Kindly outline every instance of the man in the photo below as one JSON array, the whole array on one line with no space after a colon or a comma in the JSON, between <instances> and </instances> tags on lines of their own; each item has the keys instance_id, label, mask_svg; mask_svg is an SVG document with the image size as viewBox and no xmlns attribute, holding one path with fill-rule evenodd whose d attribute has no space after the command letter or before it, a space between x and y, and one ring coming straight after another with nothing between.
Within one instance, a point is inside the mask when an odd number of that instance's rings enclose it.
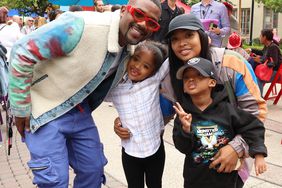
<instances>
[{"instance_id":1,"label":"man","mask_svg":"<svg viewBox=\"0 0 282 188\"><path fill-rule=\"evenodd\" d=\"M140 1L130 0L127 6L123 6L120 11L106 14L99 14L85 11L72 13L68 12L61 15L58 19L43 26L32 34L25 37L14 46L11 57L9 96L10 96L12 112L15 116L16 125L19 132L23 136L31 155L31 159L28 163L35 177L33 183L41 187L55 188L68 187L68 177L69 164L76 174L74 181L74 187L85 188L94 188L101 187L101 183L104 182L104 175L103 168L107 161L103 153L103 147L100 141L98 131L92 118L91 113L103 100L110 87L115 86L122 76L124 66L123 61L127 54L126 45L139 43L149 37L159 26L157 22L161 14L160 0L144 0Z\"/></svg>"},{"instance_id":2,"label":"man","mask_svg":"<svg viewBox=\"0 0 282 188\"><path fill-rule=\"evenodd\" d=\"M95 11L100 12L104 12L103 5L104 7L104 4L102 0L95 0L94 5L95 3Z\"/></svg>"},{"instance_id":3,"label":"man","mask_svg":"<svg viewBox=\"0 0 282 188\"><path fill-rule=\"evenodd\" d=\"M159 23L161 26L160 30L152 35L151 39L155 41L159 41L159 42L167 44L168 42L165 36L168 31L168 27L171 20L175 17L181 14L182 14L182 12L178 6L176 4L176 0L166 0L162 2L162 12L161 17L159 21Z\"/></svg>"},{"instance_id":4,"label":"man","mask_svg":"<svg viewBox=\"0 0 282 188\"><path fill-rule=\"evenodd\" d=\"M209 27L209 30L206 31L211 40L211 45L217 47L221 47L221 44L222 40L225 36L226 35L230 33L230 25L229 18L228 16L226 7L221 3L213 0L200 0L202 1L196 4L191 7L191 13L201 20L214 19L218 20L219 24Z\"/></svg>"}]
</instances>

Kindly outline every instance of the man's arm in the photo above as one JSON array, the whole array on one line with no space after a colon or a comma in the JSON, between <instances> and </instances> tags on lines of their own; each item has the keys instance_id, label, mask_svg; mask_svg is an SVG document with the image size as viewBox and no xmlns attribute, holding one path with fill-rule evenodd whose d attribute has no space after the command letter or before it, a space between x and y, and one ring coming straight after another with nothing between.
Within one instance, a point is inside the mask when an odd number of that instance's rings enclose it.
<instances>
[{"instance_id":1,"label":"man's arm","mask_svg":"<svg viewBox=\"0 0 282 188\"><path fill-rule=\"evenodd\" d=\"M220 29L220 33L218 34L222 37L226 37L225 36L230 33L230 22L227 10L225 6L223 5L221 13L220 21L222 29L221 27Z\"/></svg>"},{"instance_id":2,"label":"man's arm","mask_svg":"<svg viewBox=\"0 0 282 188\"><path fill-rule=\"evenodd\" d=\"M73 15L65 14L57 20L47 24L30 34L20 40L13 46L11 54L9 73L9 99L10 101L12 114L15 115L16 126L21 135L24 136L24 130L29 131L29 117L31 113L31 98L30 89L32 85L33 72L35 64L40 63L44 63L46 60L62 56L64 56L73 50L79 41L83 31L84 23L83 19Z\"/></svg>"},{"instance_id":3,"label":"man's arm","mask_svg":"<svg viewBox=\"0 0 282 188\"><path fill-rule=\"evenodd\" d=\"M40 62L44 63L46 60L66 55L75 47L80 39L83 29L84 24L83 19L73 15L65 14L62 18L47 24L17 42L12 48L9 72L9 97L11 104L11 109L13 114L18 117L26 117L30 115L31 111L31 105L30 88L32 85L33 70L35 65Z\"/></svg>"}]
</instances>

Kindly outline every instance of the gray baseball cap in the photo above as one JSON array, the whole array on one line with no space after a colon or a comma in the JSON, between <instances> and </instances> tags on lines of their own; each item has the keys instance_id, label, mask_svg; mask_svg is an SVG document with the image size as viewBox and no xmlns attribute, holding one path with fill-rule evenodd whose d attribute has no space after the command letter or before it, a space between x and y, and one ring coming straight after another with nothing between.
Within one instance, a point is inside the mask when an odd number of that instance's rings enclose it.
<instances>
[{"instance_id":1,"label":"gray baseball cap","mask_svg":"<svg viewBox=\"0 0 282 188\"><path fill-rule=\"evenodd\" d=\"M166 35L166 38L168 38L171 34L174 31L178 29L186 29L195 31L200 30L204 31L204 28L201 22L197 17L192 14L184 14L180 15L171 20L168 31Z\"/></svg>"},{"instance_id":2,"label":"gray baseball cap","mask_svg":"<svg viewBox=\"0 0 282 188\"><path fill-rule=\"evenodd\" d=\"M180 80L183 78L183 74L185 70L186 69L190 67L194 68L199 71L201 75L205 77L209 77L215 79L216 79L214 68L214 67L211 61L208 60L200 57L196 57L191 59L186 63L177 71L176 78Z\"/></svg>"}]
</instances>

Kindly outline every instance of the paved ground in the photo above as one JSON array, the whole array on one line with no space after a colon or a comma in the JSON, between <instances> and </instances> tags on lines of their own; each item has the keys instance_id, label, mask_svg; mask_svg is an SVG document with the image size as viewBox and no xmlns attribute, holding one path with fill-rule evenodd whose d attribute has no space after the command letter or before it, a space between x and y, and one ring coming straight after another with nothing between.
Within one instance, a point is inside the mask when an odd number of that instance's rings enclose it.
<instances>
[{"instance_id":1,"label":"paved ground","mask_svg":"<svg viewBox=\"0 0 282 188\"><path fill-rule=\"evenodd\" d=\"M269 112L268 118L265 124L267 129L266 134L266 145L268 146L269 156L266 160L268 164L268 171L264 174L258 177L254 176L254 171L244 187L265 188L271 188L282 187L282 162L281 158L282 154L282 101L281 99L278 105L272 105L271 101L268 102ZM120 144L119 138L113 133L113 119L118 115L113 107L109 107L108 103L103 103L95 112L93 115L100 133L102 142L104 143L105 153L109 161L105 168L107 179L107 184L102 188L126 188L126 181L122 170ZM19 135L14 130L13 145L10 156L7 155L6 139L3 133L4 141L0 147L0 188L32 188L36 187L32 183L32 174L25 163L29 160L29 155L27 150L25 144L21 142ZM184 156L174 148L171 138L172 125L167 125L164 137L166 153L166 161L163 179L163 188L178 188L183 187L182 170ZM70 187L72 187L72 182L74 175L70 168ZM2 125L0 130L5 131L5 126Z\"/></svg>"}]
</instances>

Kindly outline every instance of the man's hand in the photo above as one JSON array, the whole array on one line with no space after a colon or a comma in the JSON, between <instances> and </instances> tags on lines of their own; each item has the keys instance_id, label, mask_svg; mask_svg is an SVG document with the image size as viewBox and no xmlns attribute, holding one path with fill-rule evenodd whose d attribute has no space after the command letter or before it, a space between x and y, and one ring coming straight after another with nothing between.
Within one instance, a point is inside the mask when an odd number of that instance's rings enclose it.
<instances>
[{"instance_id":1,"label":"man's hand","mask_svg":"<svg viewBox=\"0 0 282 188\"><path fill-rule=\"evenodd\" d=\"M230 145L226 145L218 151L218 153L212 158L214 159L212 163L210 164L209 168L213 168L218 170L217 171L218 173L225 172L223 173L228 173L232 172L235 168L238 160L238 156L236 152ZM218 169L217 167L218 165Z\"/></svg>"},{"instance_id":2,"label":"man's hand","mask_svg":"<svg viewBox=\"0 0 282 188\"><path fill-rule=\"evenodd\" d=\"M25 136L24 131L25 131L29 132L30 130L30 117L15 117L15 123L18 131L23 138L25 138Z\"/></svg>"},{"instance_id":3,"label":"man's hand","mask_svg":"<svg viewBox=\"0 0 282 188\"><path fill-rule=\"evenodd\" d=\"M119 117L115 119L114 124L114 130L117 135L122 139L129 139L131 135L130 134L130 130L126 128L123 128Z\"/></svg>"}]
</instances>

